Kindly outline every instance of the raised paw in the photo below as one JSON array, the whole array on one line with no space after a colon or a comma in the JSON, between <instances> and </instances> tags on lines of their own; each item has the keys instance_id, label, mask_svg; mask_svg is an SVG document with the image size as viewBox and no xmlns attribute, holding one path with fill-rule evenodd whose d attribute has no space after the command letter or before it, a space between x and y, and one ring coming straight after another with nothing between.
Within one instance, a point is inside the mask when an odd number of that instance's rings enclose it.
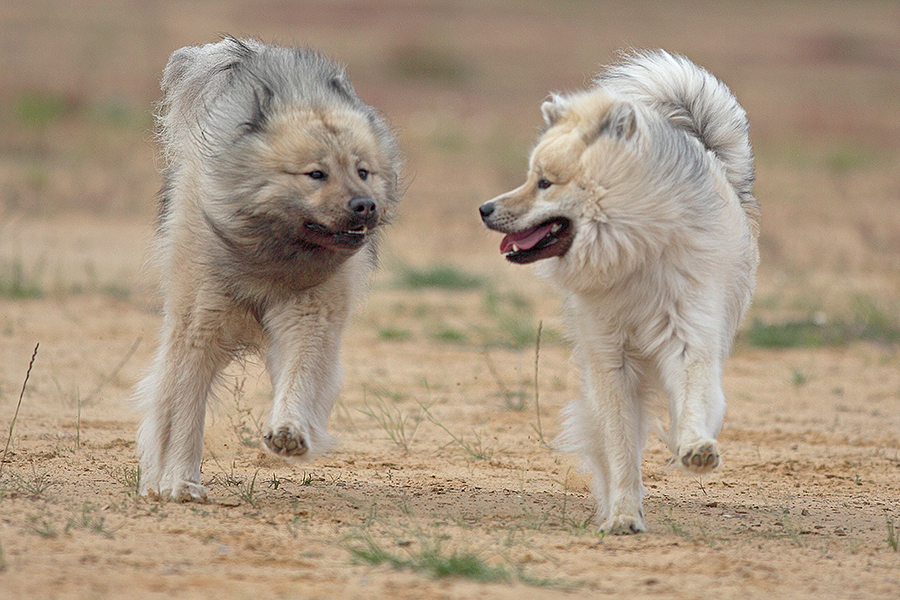
<instances>
[{"instance_id":1,"label":"raised paw","mask_svg":"<svg viewBox=\"0 0 900 600\"><path fill-rule=\"evenodd\" d=\"M683 468L694 473L705 473L715 470L720 464L720 459L715 440L706 440L681 449L678 458Z\"/></svg>"},{"instance_id":2,"label":"raised paw","mask_svg":"<svg viewBox=\"0 0 900 600\"><path fill-rule=\"evenodd\" d=\"M263 437L263 441L267 450L273 454L284 457L297 457L301 456L307 452L309 448L306 440L301 434L294 431L290 427L283 426L274 431L270 429Z\"/></svg>"}]
</instances>

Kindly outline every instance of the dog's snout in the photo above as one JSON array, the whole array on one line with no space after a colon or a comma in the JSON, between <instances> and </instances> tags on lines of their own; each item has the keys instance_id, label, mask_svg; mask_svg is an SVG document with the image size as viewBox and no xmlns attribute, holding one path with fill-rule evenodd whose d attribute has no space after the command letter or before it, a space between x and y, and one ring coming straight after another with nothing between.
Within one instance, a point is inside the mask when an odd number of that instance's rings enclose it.
<instances>
[{"instance_id":1,"label":"dog's snout","mask_svg":"<svg viewBox=\"0 0 900 600\"><path fill-rule=\"evenodd\" d=\"M488 202L483 204L479 207L479 211L482 219L488 218L492 215L495 210L495 206L493 202Z\"/></svg>"},{"instance_id":2,"label":"dog's snout","mask_svg":"<svg viewBox=\"0 0 900 600\"><path fill-rule=\"evenodd\" d=\"M368 226L374 225L378 218L378 210L376 202L368 197L354 197L348 202L348 207L354 219Z\"/></svg>"},{"instance_id":3,"label":"dog's snout","mask_svg":"<svg viewBox=\"0 0 900 600\"><path fill-rule=\"evenodd\" d=\"M349 202L349 209L356 215L364 219L377 212L377 207L375 203L371 198L365 197L354 197Z\"/></svg>"}]
</instances>

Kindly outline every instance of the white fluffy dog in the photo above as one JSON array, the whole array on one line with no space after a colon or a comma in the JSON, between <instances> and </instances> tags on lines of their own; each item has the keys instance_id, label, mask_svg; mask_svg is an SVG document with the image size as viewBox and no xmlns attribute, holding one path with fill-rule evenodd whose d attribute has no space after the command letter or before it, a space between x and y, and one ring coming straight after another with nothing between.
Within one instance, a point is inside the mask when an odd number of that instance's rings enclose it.
<instances>
[{"instance_id":1,"label":"white fluffy dog","mask_svg":"<svg viewBox=\"0 0 900 600\"><path fill-rule=\"evenodd\" d=\"M662 51L635 53L601 73L590 90L568 95L553 95L542 107L546 128L532 153L526 183L480 206L484 225L505 234L500 248L508 260L517 263L541 262L537 271L565 291L568 321L583 374L583 394L566 408L565 445L582 456L591 472L602 532L634 533L646 530L642 507L641 454L647 437L650 395L660 387L668 397L670 413L669 443L676 464L693 473L707 473L721 465L716 439L722 426L726 404L720 381L734 335L752 296L758 262L759 205L752 194L754 171L747 116L724 84L685 58Z\"/></svg>"}]
</instances>

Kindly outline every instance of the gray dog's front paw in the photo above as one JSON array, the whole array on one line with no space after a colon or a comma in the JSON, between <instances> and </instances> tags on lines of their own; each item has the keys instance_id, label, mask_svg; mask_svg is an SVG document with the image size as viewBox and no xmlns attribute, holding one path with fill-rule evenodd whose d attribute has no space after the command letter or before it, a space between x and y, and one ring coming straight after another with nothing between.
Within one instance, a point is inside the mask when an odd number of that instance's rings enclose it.
<instances>
[{"instance_id":1,"label":"gray dog's front paw","mask_svg":"<svg viewBox=\"0 0 900 600\"><path fill-rule=\"evenodd\" d=\"M309 447L305 437L290 426L283 426L274 430L270 429L263 437L263 441L265 446L268 451L275 455L288 458L301 456L307 452Z\"/></svg>"}]
</instances>

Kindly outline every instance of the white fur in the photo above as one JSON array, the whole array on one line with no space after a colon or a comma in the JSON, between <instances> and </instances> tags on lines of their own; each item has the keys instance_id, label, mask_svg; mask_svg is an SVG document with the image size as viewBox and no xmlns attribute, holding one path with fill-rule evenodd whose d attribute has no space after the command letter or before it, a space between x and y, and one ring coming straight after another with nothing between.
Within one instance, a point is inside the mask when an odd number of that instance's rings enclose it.
<instances>
[{"instance_id":1,"label":"white fur","mask_svg":"<svg viewBox=\"0 0 900 600\"><path fill-rule=\"evenodd\" d=\"M529 177L524 185L483 205L482 214L487 227L512 234L528 230L556 216L569 219L575 236L565 254L542 259L536 270L566 293L566 316L583 376L583 393L565 409L564 447L580 455L591 472L602 532L631 533L647 530L642 510L641 455L647 436L650 398L658 388L668 396L670 413L669 443L675 464L693 473L706 473L721 465L716 439L722 427L726 404L720 381L731 342L752 295L758 258L758 205L752 195L753 170L746 115L723 84L688 60L661 51L636 54L599 75L594 89L566 96L553 95L542 107L547 128L532 153ZM550 186L536 185L545 178Z\"/></svg>"}]
</instances>

